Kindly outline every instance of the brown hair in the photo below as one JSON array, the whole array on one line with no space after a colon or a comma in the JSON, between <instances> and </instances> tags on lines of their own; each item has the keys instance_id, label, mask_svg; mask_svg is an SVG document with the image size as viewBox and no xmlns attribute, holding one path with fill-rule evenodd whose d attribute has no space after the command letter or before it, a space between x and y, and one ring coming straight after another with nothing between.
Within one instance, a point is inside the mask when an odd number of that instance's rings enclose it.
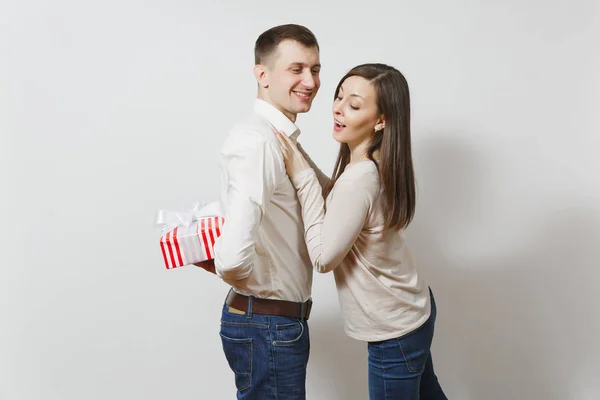
<instances>
[{"instance_id":1,"label":"brown hair","mask_svg":"<svg viewBox=\"0 0 600 400\"><path fill-rule=\"evenodd\" d=\"M307 28L303 26L294 24L287 24L274 27L262 33L257 39L255 43L254 53L255 57L255 64L265 63L275 52L279 43L285 40L293 40L298 42L307 47L316 47L319 51L319 46L316 38L312 32Z\"/></svg>"},{"instance_id":2,"label":"brown hair","mask_svg":"<svg viewBox=\"0 0 600 400\"><path fill-rule=\"evenodd\" d=\"M336 97L341 86L346 79L352 76L359 76L369 81L374 87L376 94L376 100L379 112L384 115L385 125L384 129L377 131L368 149L368 156L377 166L382 189L384 213L385 217L384 228L398 230L408 226L414 215L416 204L416 192L411 150L410 113L410 101L408 84L405 78L396 68L383 64L364 64L351 69L340 81L334 94ZM350 150L347 144L342 143L334 169L333 178L325 191L325 197L330 192L350 161ZM381 157L378 163L373 157L373 153L378 149Z\"/></svg>"}]
</instances>

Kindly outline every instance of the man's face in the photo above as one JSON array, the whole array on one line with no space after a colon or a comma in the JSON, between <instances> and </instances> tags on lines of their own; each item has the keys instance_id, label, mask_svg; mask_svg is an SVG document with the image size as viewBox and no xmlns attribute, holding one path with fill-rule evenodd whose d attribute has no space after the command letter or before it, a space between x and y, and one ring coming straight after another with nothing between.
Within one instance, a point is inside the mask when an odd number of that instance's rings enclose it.
<instances>
[{"instance_id":1,"label":"man's face","mask_svg":"<svg viewBox=\"0 0 600 400\"><path fill-rule=\"evenodd\" d=\"M271 103L294 122L296 118L296 114L308 112L320 86L320 63L319 52L316 47L306 47L298 42L291 40L285 40L279 44L275 52L265 66L266 92Z\"/></svg>"}]
</instances>

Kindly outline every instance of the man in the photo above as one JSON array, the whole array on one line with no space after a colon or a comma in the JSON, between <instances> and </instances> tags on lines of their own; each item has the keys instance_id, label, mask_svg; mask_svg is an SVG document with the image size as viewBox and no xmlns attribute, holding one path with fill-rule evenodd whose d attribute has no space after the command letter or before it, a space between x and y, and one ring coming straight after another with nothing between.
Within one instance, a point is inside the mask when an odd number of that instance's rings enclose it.
<instances>
[{"instance_id":1,"label":"man","mask_svg":"<svg viewBox=\"0 0 600 400\"><path fill-rule=\"evenodd\" d=\"M311 306L312 267L305 244L301 212L294 188L288 178L275 131L282 131L295 142L300 132L295 123L297 114L308 112L320 86L320 64L318 43L312 32L303 26L290 24L274 27L261 34L256 41L254 74L258 84L258 92L252 115L232 129L223 146L221 154L222 186L221 201L225 217L225 224L215 246L214 272L232 286L223 308L220 335L227 360L234 373L238 399L305 399L306 368L309 356L309 334L307 322Z\"/></svg>"}]
</instances>

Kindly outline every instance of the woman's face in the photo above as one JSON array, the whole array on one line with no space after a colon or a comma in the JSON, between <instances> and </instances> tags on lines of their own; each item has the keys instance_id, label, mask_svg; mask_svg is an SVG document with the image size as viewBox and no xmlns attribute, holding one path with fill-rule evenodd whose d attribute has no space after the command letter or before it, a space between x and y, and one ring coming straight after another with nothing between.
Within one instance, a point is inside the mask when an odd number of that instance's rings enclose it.
<instances>
[{"instance_id":1,"label":"woman's face","mask_svg":"<svg viewBox=\"0 0 600 400\"><path fill-rule=\"evenodd\" d=\"M334 119L333 136L335 140L341 143L345 143L352 147L371 140L375 133L375 126L379 123L383 122L383 117L379 111L376 101L376 94L375 89L371 83L362 77L356 76L350 76L342 83L333 103L333 115Z\"/></svg>"}]
</instances>

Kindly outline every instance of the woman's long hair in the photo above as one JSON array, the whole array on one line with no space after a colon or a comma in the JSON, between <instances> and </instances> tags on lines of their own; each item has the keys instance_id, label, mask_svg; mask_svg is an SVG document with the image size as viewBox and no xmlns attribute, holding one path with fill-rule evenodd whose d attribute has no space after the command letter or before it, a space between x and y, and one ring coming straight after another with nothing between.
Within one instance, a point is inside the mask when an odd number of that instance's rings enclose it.
<instances>
[{"instance_id":1,"label":"woman's long hair","mask_svg":"<svg viewBox=\"0 0 600 400\"><path fill-rule=\"evenodd\" d=\"M385 123L384 129L377 131L368 149L368 156L377 166L382 187L383 209L385 217L384 228L398 230L408 226L414 215L416 204L416 192L411 150L410 113L410 101L408 84L405 78L396 68L383 64L364 64L351 69L340 81L334 94L335 99L341 86L346 79L352 76L359 76L370 82L375 89L377 105L380 113L384 115ZM350 161L350 150L347 144L342 142L334 169L333 178L323 194L328 195ZM373 153L379 149L379 163L373 157Z\"/></svg>"}]
</instances>

